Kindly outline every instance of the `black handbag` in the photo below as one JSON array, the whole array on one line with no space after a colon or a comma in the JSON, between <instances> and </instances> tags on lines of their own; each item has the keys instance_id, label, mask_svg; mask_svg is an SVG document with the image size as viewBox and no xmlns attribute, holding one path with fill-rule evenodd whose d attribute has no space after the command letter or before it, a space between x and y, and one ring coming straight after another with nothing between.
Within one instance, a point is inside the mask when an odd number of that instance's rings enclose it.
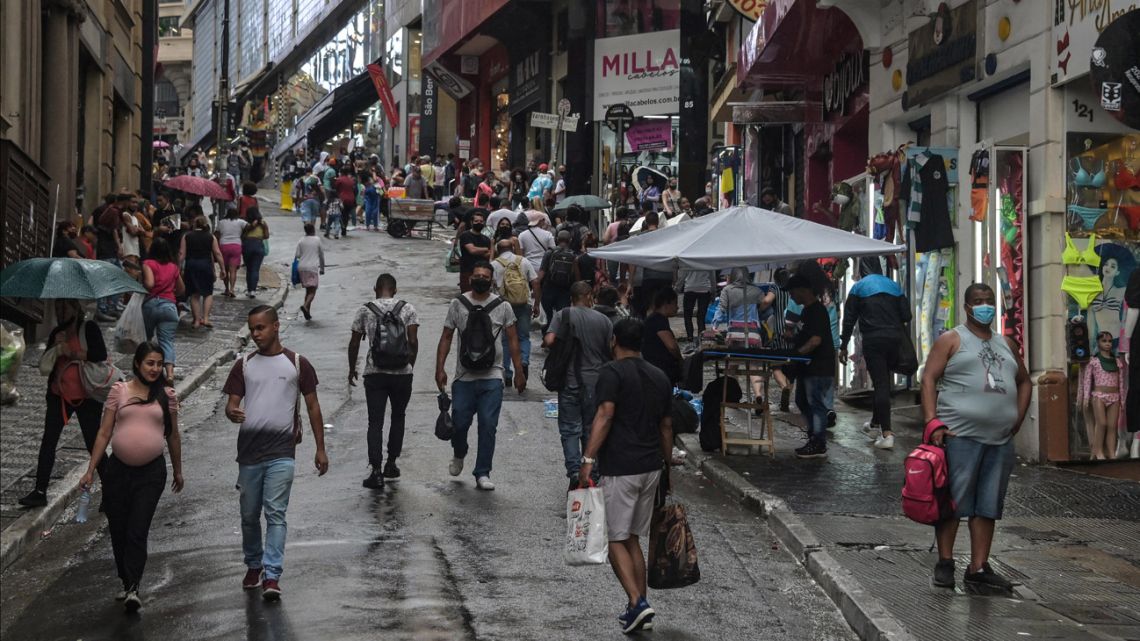
<instances>
[{"instance_id":1,"label":"black handbag","mask_svg":"<svg viewBox=\"0 0 1140 641\"><path fill-rule=\"evenodd\" d=\"M903 333L897 342L897 353L896 364L892 371L905 376L912 376L917 372L918 366L918 360L915 348L912 340L909 334Z\"/></svg>"},{"instance_id":2,"label":"black handbag","mask_svg":"<svg viewBox=\"0 0 1140 641\"><path fill-rule=\"evenodd\" d=\"M451 440L454 430L452 419L450 413L451 400L447 392L441 391L437 398L440 412L435 425L435 436L439 439L445 441Z\"/></svg>"}]
</instances>

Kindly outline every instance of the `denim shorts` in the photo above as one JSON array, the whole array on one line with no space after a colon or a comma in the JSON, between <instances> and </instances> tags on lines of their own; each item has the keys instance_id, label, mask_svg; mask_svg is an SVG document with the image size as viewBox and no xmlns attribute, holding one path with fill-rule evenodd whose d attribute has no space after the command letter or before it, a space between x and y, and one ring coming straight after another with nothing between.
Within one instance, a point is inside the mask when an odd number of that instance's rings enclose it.
<instances>
[{"instance_id":1,"label":"denim shorts","mask_svg":"<svg viewBox=\"0 0 1140 641\"><path fill-rule=\"evenodd\" d=\"M945 449L951 492L957 507L957 518L977 516L996 520L1001 518L1010 475L1015 462L1014 446L1012 440L1000 445L985 444L971 438L958 436L946 439Z\"/></svg>"}]
</instances>

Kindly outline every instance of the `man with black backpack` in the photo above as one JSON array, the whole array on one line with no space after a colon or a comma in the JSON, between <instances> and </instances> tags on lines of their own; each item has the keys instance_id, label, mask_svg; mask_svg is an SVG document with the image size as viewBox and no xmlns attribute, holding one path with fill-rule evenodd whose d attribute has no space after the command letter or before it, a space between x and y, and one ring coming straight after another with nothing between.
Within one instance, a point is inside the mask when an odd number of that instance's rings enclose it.
<instances>
[{"instance_id":1,"label":"man with black backpack","mask_svg":"<svg viewBox=\"0 0 1140 641\"><path fill-rule=\"evenodd\" d=\"M362 306L355 315L348 352L349 368L349 386L355 386L358 374L356 368L361 338L366 336L369 343L364 372L364 383L368 412L368 455L372 473L363 481L364 488L377 489L384 487L384 478L397 479L401 473L395 462L401 453L405 427L405 414L412 392L413 369L418 352L418 315L414 307L405 301L396 299L397 283L392 274L384 273L377 278L374 291L376 299ZM383 458L383 428L385 408L390 399L392 404L391 426L388 439L388 458L385 464Z\"/></svg>"},{"instance_id":2,"label":"man with black backpack","mask_svg":"<svg viewBox=\"0 0 1140 641\"><path fill-rule=\"evenodd\" d=\"M546 314L547 324L543 331L544 335L555 313L570 305L570 286L580 280L576 255L570 247L572 236L571 232L564 230L557 233L556 239L557 245L544 255L538 274L542 287L542 307Z\"/></svg>"},{"instance_id":3,"label":"man with black backpack","mask_svg":"<svg viewBox=\"0 0 1140 641\"><path fill-rule=\"evenodd\" d=\"M500 337L505 334L514 368L514 385L520 394L525 391L526 381L521 360L515 315L505 300L492 293L494 270L488 261L482 260L474 265L470 281L471 291L460 295L451 302L437 348L435 374L435 380L440 391L445 390L448 380L445 363L454 335L458 330L460 342L456 362L455 378L452 384L453 456L449 468L450 476L458 476L463 470L465 457L469 449L467 435L474 418L478 415L478 436L477 455L473 471L478 489L487 491L496 489L489 477L492 467L497 426L503 395Z\"/></svg>"},{"instance_id":4,"label":"man with black backpack","mask_svg":"<svg viewBox=\"0 0 1140 641\"><path fill-rule=\"evenodd\" d=\"M580 280L571 287L572 305L564 309L552 318L543 344L550 349L543 371L543 380L548 389L558 392L559 413L558 422L566 470L571 490L578 488L578 476L584 447L589 438L596 407L595 390L599 369L611 359L611 342L613 335L613 325L609 318L593 309L594 300L592 286Z\"/></svg>"}]
</instances>

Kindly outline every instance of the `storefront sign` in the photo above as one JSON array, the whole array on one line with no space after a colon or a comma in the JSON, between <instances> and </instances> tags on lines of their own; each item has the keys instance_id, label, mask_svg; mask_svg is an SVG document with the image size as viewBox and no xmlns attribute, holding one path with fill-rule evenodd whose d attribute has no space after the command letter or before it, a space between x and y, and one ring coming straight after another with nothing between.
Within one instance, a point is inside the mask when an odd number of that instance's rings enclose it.
<instances>
[{"instance_id":1,"label":"storefront sign","mask_svg":"<svg viewBox=\"0 0 1140 641\"><path fill-rule=\"evenodd\" d=\"M839 113L841 115L847 115L850 98L857 93L866 89L868 65L868 57L865 51L845 55L836 66L835 71L824 76L823 83L824 100L823 102L825 114Z\"/></svg>"},{"instance_id":2,"label":"storefront sign","mask_svg":"<svg viewBox=\"0 0 1140 641\"><path fill-rule=\"evenodd\" d=\"M931 22L909 34L908 39L909 60L906 71L907 90L903 98L904 109L923 104L940 95L975 79L977 70L977 36L976 32L977 0L971 0L954 9L949 9L943 2Z\"/></svg>"},{"instance_id":3,"label":"storefront sign","mask_svg":"<svg viewBox=\"0 0 1140 641\"><path fill-rule=\"evenodd\" d=\"M797 0L768 0L760 18L748 33L741 45L738 59L737 76L738 85L744 86L750 71L759 58L761 53L783 19L791 9Z\"/></svg>"},{"instance_id":4,"label":"storefront sign","mask_svg":"<svg viewBox=\"0 0 1140 641\"><path fill-rule=\"evenodd\" d=\"M562 117L556 114L552 114L537 112L530 112L530 127L549 129L560 129L561 131L572 132L576 132L579 122L579 116L575 115ZM561 117L561 124L559 122Z\"/></svg>"},{"instance_id":5,"label":"storefront sign","mask_svg":"<svg viewBox=\"0 0 1140 641\"><path fill-rule=\"evenodd\" d=\"M509 113L513 116L532 107L542 99L548 75L546 68L546 62L548 58L541 50L536 50L526 56L515 64L510 76L509 87Z\"/></svg>"},{"instance_id":6,"label":"storefront sign","mask_svg":"<svg viewBox=\"0 0 1140 641\"><path fill-rule=\"evenodd\" d=\"M767 4L767 0L727 0L728 4L746 19L754 22L758 20L764 11Z\"/></svg>"},{"instance_id":7,"label":"storefront sign","mask_svg":"<svg viewBox=\"0 0 1140 641\"><path fill-rule=\"evenodd\" d=\"M379 64L373 63L366 66L378 94L381 103L391 127L395 128L399 121L399 112L386 77L382 68Z\"/></svg>"},{"instance_id":8,"label":"storefront sign","mask_svg":"<svg viewBox=\"0 0 1140 641\"><path fill-rule=\"evenodd\" d=\"M636 123L626 131L627 149L631 151L667 150L672 148L672 127L670 119L655 119Z\"/></svg>"},{"instance_id":9,"label":"storefront sign","mask_svg":"<svg viewBox=\"0 0 1140 641\"><path fill-rule=\"evenodd\" d=\"M460 57L460 70L462 74L469 75L477 75L479 72L479 56L465 55Z\"/></svg>"},{"instance_id":10,"label":"storefront sign","mask_svg":"<svg viewBox=\"0 0 1140 641\"><path fill-rule=\"evenodd\" d=\"M680 30L666 31L595 40L594 79L594 120L604 119L607 108L614 104L625 103L638 115L677 114L679 107L680 55Z\"/></svg>"},{"instance_id":11,"label":"storefront sign","mask_svg":"<svg viewBox=\"0 0 1140 641\"><path fill-rule=\"evenodd\" d=\"M1130 11L1140 8L1140 2L1116 0L1084 0L1078 1L1066 0L1057 2L1052 33L1055 47L1049 47L1053 56L1053 84L1057 85L1082 76L1090 72L1090 54L1100 34L1115 20Z\"/></svg>"},{"instance_id":12,"label":"storefront sign","mask_svg":"<svg viewBox=\"0 0 1140 641\"><path fill-rule=\"evenodd\" d=\"M458 74L453 73L437 61L425 66L423 70L436 79L440 88L446 92L455 100L460 100L466 97L473 89L473 85Z\"/></svg>"},{"instance_id":13,"label":"storefront sign","mask_svg":"<svg viewBox=\"0 0 1140 641\"><path fill-rule=\"evenodd\" d=\"M436 154L437 143L436 138L438 99L438 86L434 78L428 74L422 74L421 81L421 112L419 122L420 134L420 153L433 156Z\"/></svg>"},{"instance_id":14,"label":"storefront sign","mask_svg":"<svg viewBox=\"0 0 1140 641\"><path fill-rule=\"evenodd\" d=\"M1098 94L1098 101L1101 108L1118 121L1131 128L1140 129L1140 10L1134 10L1119 17L1103 30L1092 49L1089 57L1091 62L1090 77L1094 91Z\"/></svg>"}]
</instances>

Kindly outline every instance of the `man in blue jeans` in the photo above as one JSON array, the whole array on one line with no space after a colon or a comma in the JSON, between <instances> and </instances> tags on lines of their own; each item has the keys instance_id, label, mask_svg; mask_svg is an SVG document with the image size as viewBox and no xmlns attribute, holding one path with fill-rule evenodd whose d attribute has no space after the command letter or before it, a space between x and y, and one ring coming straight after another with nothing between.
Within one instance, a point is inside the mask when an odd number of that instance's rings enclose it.
<instances>
[{"instance_id":1,"label":"man in blue jeans","mask_svg":"<svg viewBox=\"0 0 1140 641\"><path fill-rule=\"evenodd\" d=\"M496 489L489 477L492 468L497 427L504 392L501 337L505 334L514 368L514 385L520 394L525 391L526 381L520 355L515 313L506 301L491 292L494 270L487 260L479 260L472 268L470 283L471 290L451 301L437 349L435 379L439 390L445 390L448 380L444 365L455 333L459 331L460 343L456 361L455 379L452 385L453 457L449 466L450 476L457 476L462 473L465 457L469 449L467 438L473 420L478 416L478 438L476 462L473 472L478 489L488 491ZM480 322L469 323L474 315Z\"/></svg>"},{"instance_id":2,"label":"man in blue jeans","mask_svg":"<svg viewBox=\"0 0 1140 641\"><path fill-rule=\"evenodd\" d=\"M613 336L613 324L605 315L593 309L593 289L587 282L580 281L571 286L572 305L562 310L551 319L548 333L544 336L544 346L552 347L565 322L569 324L569 334L576 342L577 359L569 368L565 387L558 392L559 414L558 422L566 470L571 490L578 488L578 479L583 450L590 437L590 433L597 407L595 391L599 369L611 359L611 344Z\"/></svg>"},{"instance_id":3,"label":"man in blue jeans","mask_svg":"<svg viewBox=\"0 0 1140 641\"><path fill-rule=\"evenodd\" d=\"M826 458L826 430L828 422L828 414L834 399L835 348L829 316L808 279L797 275L789 279L786 287L792 299L802 307L800 318L801 328L793 339L794 350L801 355L810 357L810 361L800 366L798 372L795 399L809 434L807 444L795 450L797 458Z\"/></svg>"},{"instance_id":4,"label":"man in blue jeans","mask_svg":"<svg viewBox=\"0 0 1140 641\"><path fill-rule=\"evenodd\" d=\"M328 459L324 448L323 419L316 391L318 377L308 360L283 347L279 338L279 322L275 308L263 305L249 311L248 326L257 351L241 358L234 365L223 388L228 397L225 413L232 422L240 424L238 440L239 488L244 561L248 569L242 583L243 589L254 589L261 585L264 600L279 601L287 527L286 515L294 474L296 445L301 439L300 405L303 400L311 424L316 450L314 464L321 476L328 471ZM260 520L263 512L266 522L264 546Z\"/></svg>"}]
</instances>

